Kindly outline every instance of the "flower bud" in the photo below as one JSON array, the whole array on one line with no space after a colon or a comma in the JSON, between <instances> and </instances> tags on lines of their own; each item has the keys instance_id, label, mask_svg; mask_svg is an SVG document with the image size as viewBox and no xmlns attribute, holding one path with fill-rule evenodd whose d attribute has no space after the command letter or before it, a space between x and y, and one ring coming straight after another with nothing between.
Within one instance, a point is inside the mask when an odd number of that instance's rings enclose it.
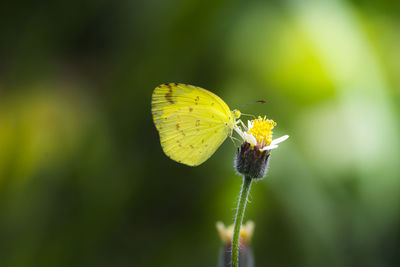
<instances>
[{"instance_id":1,"label":"flower bud","mask_svg":"<svg viewBox=\"0 0 400 267\"><path fill-rule=\"evenodd\" d=\"M239 259L239 267L254 267L254 256L250 244L254 229L254 224L252 221L248 221L247 223L243 225L240 234ZM231 267L231 254L232 248L233 224L227 227L221 222L217 222L217 229L221 238L223 242L223 247L220 252L219 259L218 267Z\"/></svg>"},{"instance_id":2,"label":"flower bud","mask_svg":"<svg viewBox=\"0 0 400 267\"><path fill-rule=\"evenodd\" d=\"M238 150L236 156L234 163L235 168L238 173L245 176L252 178L262 178L266 175L268 167L270 155L270 150L266 150L262 151L258 145L254 146L247 142L244 142Z\"/></svg>"}]
</instances>

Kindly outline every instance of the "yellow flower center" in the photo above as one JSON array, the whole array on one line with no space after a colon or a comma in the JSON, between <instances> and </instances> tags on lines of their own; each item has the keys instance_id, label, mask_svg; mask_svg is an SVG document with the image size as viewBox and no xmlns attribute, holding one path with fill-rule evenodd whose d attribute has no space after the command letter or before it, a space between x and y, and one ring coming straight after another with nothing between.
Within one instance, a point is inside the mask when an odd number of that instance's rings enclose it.
<instances>
[{"instance_id":1,"label":"yellow flower center","mask_svg":"<svg viewBox=\"0 0 400 267\"><path fill-rule=\"evenodd\" d=\"M276 124L273 120L269 120L264 117L265 118L258 117L258 118L251 121L251 122L253 126L249 129L247 133L250 134L256 138L258 144L262 146L267 146L271 144L272 138L272 130L276 125Z\"/></svg>"}]
</instances>

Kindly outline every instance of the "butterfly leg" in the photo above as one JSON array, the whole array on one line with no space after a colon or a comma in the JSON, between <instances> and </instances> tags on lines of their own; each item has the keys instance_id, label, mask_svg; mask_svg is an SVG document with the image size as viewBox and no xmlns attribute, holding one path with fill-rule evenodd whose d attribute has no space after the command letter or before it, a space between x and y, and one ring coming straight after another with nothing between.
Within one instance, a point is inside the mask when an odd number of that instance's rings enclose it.
<instances>
[{"instance_id":1,"label":"butterfly leg","mask_svg":"<svg viewBox=\"0 0 400 267\"><path fill-rule=\"evenodd\" d=\"M248 129L245 125L242 120L241 121L240 119L236 121L235 124L236 125L240 123L245 130L246 131L248 131Z\"/></svg>"},{"instance_id":2,"label":"butterfly leg","mask_svg":"<svg viewBox=\"0 0 400 267\"><path fill-rule=\"evenodd\" d=\"M237 149L239 147L236 142L239 142L240 144L241 140L237 138L236 138L231 135L230 138L234 144Z\"/></svg>"},{"instance_id":3,"label":"butterfly leg","mask_svg":"<svg viewBox=\"0 0 400 267\"><path fill-rule=\"evenodd\" d=\"M234 128L235 131L241 136L243 140L246 140L245 134L244 133L240 127L239 128L238 124L242 124L242 125L246 132L247 130L247 128L241 120L237 120L235 123ZM231 137L232 139L232 134L230 135Z\"/></svg>"},{"instance_id":4,"label":"butterfly leg","mask_svg":"<svg viewBox=\"0 0 400 267\"><path fill-rule=\"evenodd\" d=\"M241 113L241 116L249 116L255 118L257 117L253 114L251 114Z\"/></svg>"}]
</instances>

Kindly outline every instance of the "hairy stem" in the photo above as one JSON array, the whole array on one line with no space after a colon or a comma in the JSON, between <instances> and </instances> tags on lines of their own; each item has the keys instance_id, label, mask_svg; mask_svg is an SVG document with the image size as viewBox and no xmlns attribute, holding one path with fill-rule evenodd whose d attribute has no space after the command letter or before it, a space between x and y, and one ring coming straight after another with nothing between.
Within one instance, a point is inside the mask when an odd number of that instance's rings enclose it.
<instances>
[{"instance_id":1,"label":"hairy stem","mask_svg":"<svg viewBox=\"0 0 400 267\"><path fill-rule=\"evenodd\" d=\"M241 224L242 226L243 219L249 192L251 187L252 179L251 177L245 176L244 176L237 209L236 212L235 220L234 225L234 231L232 241L232 267L238 267L239 249L240 244L239 243Z\"/></svg>"}]
</instances>

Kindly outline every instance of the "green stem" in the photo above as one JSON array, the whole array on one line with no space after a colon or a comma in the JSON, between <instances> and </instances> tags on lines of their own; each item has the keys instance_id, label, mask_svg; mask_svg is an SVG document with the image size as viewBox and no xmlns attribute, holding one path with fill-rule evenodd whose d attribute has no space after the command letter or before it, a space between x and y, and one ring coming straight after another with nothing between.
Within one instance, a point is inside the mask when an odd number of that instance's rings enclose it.
<instances>
[{"instance_id":1,"label":"green stem","mask_svg":"<svg viewBox=\"0 0 400 267\"><path fill-rule=\"evenodd\" d=\"M238 267L239 249L239 245L240 231L243 220L245 210L249 192L251 187L252 179L251 177L245 176L243 178L243 182L237 209L236 212L235 220L234 225L234 231L232 241L232 267Z\"/></svg>"}]
</instances>

